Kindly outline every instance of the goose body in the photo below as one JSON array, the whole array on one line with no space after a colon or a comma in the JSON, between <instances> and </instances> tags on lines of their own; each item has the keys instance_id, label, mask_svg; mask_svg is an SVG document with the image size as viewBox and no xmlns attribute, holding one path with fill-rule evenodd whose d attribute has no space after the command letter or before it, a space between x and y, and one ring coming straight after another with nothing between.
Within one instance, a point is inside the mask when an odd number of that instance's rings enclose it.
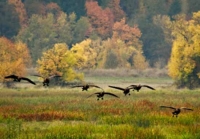
<instances>
[{"instance_id":1,"label":"goose body","mask_svg":"<svg viewBox=\"0 0 200 139\"><path fill-rule=\"evenodd\" d=\"M88 89L92 87L99 88L103 90L102 88L96 85L90 84L86 84L84 85L78 85L71 87L73 88L78 87L82 87L82 91L88 91Z\"/></svg>"},{"instance_id":2,"label":"goose body","mask_svg":"<svg viewBox=\"0 0 200 139\"><path fill-rule=\"evenodd\" d=\"M159 106L162 108L169 108L174 110L172 113L174 118L175 115L177 118L180 113L182 109L187 110L193 111L194 110L189 108L183 107L177 108L169 106Z\"/></svg>"},{"instance_id":3,"label":"goose body","mask_svg":"<svg viewBox=\"0 0 200 139\"><path fill-rule=\"evenodd\" d=\"M35 76L43 78L43 86L49 86L50 80L55 77L62 77L58 75L53 75L48 77L44 77L40 75L33 75Z\"/></svg>"},{"instance_id":4,"label":"goose body","mask_svg":"<svg viewBox=\"0 0 200 139\"><path fill-rule=\"evenodd\" d=\"M97 95L97 100L102 99L103 100L104 95L108 95L119 98L118 96L114 94L109 92L103 92L105 91L101 92L97 92L87 97L88 98L92 96L93 95Z\"/></svg>"},{"instance_id":5,"label":"goose body","mask_svg":"<svg viewBox=\"0 0 200 139\"><path fill-rule=\"evenodd\" d=\"M130 90L134 88L130 87L124 88L114 86L110 86L109 84L109 87L120 90L122 90L125 96L128 94L129 96L130 94Z\"/></svg>"},{"instance_id":6,"label":"goose body","mask_svg":"<svg viewBox=\"0 0 200 139\"><path fill-rule=\"evenodd\" d=\"M143 87L150 88L148 89L154 90L156 89L148 85L142 85L138 84L140 85L130 85L129 87L133 88L133 89L138 91Z\"/></svg>"}]
</instances>

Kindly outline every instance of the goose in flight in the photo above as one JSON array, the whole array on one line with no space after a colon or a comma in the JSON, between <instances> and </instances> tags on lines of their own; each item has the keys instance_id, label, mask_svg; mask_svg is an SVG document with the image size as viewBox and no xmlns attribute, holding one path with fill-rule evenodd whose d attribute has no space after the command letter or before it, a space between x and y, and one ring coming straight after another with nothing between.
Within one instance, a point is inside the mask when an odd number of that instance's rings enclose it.
<instances>
[{"instance_id":1,"label":"goose in flight","mask_svg":"<svg viewBox=\"0 0 200 139\"><path fill-rule=\"evenodd\" d=\"M103 90L102 88L96 85L90 84L87 84L83 85L76 85L71 87L73 88L78 87L82 87L82 91L85 91L83 90L88 91L88 89L92 87L99 88Z\"/></svg>"},{"instance_id":2,"label":"goose in flight","mask_svg":"<svg viewBox=\"0 0 200 139\"><path fill-rule=\"evenodd\" d=\"M134 88L130 87L122 88L121 87L111 86L109 84L109 87L120 90L122 90L125 96L128 94L129 96L130 94L130 90Z\"/></svg>"},{"instance_id":3,"label":"goose in flight","mask_svg":"<svg viewBox=\"0 0 200 139\"><path fill-rule=\"evenodd\" d=\"M43 86L49 86L50 80L53 78L58 77L62 77L58 75L52 75L48 77L44 77L40 75L32 75L35 76L43 78Z\"/></svg>"},{"instance_id":4,"label":"goose in flight","mask_svg":"<svg viewBox=\"0 0 200 139\"><path fill-rule=\"evenodd\" d=\"M18 75L11 75L3 77L6 79L10 79L10 78L14 80L12 81L20 82L21 80L25 80L32 84L36 85L36 83L29 79L29 78L17 76Z\"/></svg>"},{"instance_id":5,"label":"goose in flight","mask_svg":"<svg viewBox=\"0 0 200 139\"><path fill-rule=\"evenodd\" d=\"M189 108L183 107L177 108L169 106L160 106L160 108L169 108L174 110L172 113L174 118L174 116L178 117L178 115L181 111L182 109L187 110L193 111L194 110Z\"/></svg>"},{"instance_id":6,"label":"goose in flight","mask_svg":"<svg viewBox=\"0 0 200 139\"><path fill-rule=\"evenodd\" d=\"M140 85L130 85L129 87L133 88L135 90L139 91L142 87L146 87L152 90L154 90L156 89L152 87L147 85L142 85L138 84Z\"/></svg>"},{"instance_id":7,"label":"goose in flight","mask_svg":"<svg viewBox=\"0 0 200 139\"><path fill-rule=\"evenodd\" d=\"M103 92L97 92L87 97L87 98L91 97L91 96L96 94L97 96L97 100L102 99L103 100L104 95L109 95L119 98L118 96L112 93L108 92L107 92L101 91Z\"/></svg>"}]
</instances>

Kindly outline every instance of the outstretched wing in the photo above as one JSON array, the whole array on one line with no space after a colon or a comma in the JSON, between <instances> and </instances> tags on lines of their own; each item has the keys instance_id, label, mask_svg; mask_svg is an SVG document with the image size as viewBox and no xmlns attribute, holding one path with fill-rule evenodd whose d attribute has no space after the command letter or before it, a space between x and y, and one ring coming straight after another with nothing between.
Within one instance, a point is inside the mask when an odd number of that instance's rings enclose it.
<instances>
[{"instance_id":1,"label":"outstretched wing","mask_svg":"<svg viewBox=\"0 0 200 139\"><path fill-rule=\"evenodd\" d=\"M96 94L100 94L100 92L96 92L98 93L94 93L87 97L88 98Z\"/></svg>"},{"instance_id":2,"label":"outstretched wing","mask_svg":"<svg viewBox=\"0 0 200 139\"><path fill-rule=\"evenodd\" d=\"M112 88L113 88L124 91L125 89L120 87L112 86L108 86Z\"/></svg>"},{"instance_id":3,"label":"outstretched wing","mask_svg":"<svg viewBox=\"0 0 200 139\"><path fill-rule=\"evenodd\" d=\"M118 98L120 97L112 93L108 92L104 92L104 94L110 95Z\"/></svg>"},{"instance_id":4,"label":"outstretched wing","mask_svg":"<svg viewBox=\"0 0 200 139\"><path fill-rule=\"evenodd\" d=\"M33 75L31 76L35 76L43 78L41 75Z\"/></svg>"},{"instance_id":5,"label":"outstretched wing","mask_svg":"<svg viewBox=\"0 0 200 139\"><path fill-rule=\"evenodd\" d=\"M188 108L184 107L182 107L179 109L189 110L193 111L193 109Z\"/></svg>"},{"instance_id":6,"label":"outstretched wing","mask_svg":"<svg viewBox=\"0 0 200 139\"><path fill-rule=\"evenodd\" d=\"M94 87L99 88L103 90L102 88L96 85L91 84L87 86L92 87Z\"/></svg>"},{"instance_id":7,"label":"outstretched wing","mask_svg":"<svg viewBox=\"0 0 200 139\"><path fill-rule=\"evenodd\" d=\"M165 108L176 109L176 108L169 106L160 106L161 108Z\"/></svg>"},{"instance_id":8,"label":"outstretched wing","mask_svg":"<svg viewBox=\"0 0 200 139\"><path fill-rule=\"evenodd\" d=\"M56 77L63 77L59 75L52 75L48 77L50 79Z\"/></svg>"},{"instance_id":9,"label":"outstretched wing","mask_svg":"<svg viewBox=\"0 0 200 139\"><path fill-rule=\"evenodd\" d=\"M14 78L12 79L17 78L19 77L15 75L11 75L3 77L7 79L8 78Z\"/></svg>"},{"instance_id":10,"label":"outstretched wing","mask_svg":"<svg viewBox=\"0 0 200 139\"><path fill-rule=\"evenodd\" d=\"M138 85L129 85L131 86L127 86L130 87L136 87Z\"/></svg>"},{"instance_id":11,"label":"outstretched wing","mask_svg":"<svg viewBox=\"0 0 200 139\"><path fill-rule=\"evenodd\" d=\"M142 85L142 87L146 87L150 89L154 90L156 89L152 87L147 85Z\"/></svg>"},{"instance_id":12,"label":"outstretched wing","mask_svg":"<svg viewBox=\"0 0 200 139\"><path fill-rule=\"evenodd\" d=\"M70 87L72 88L79 87L83 87L83 85L76 85L74 86Z\"/></svg>"},{"instance_id":13,"label":"outstretched wing","mask_svg":"<svg viewBox=\"0 0 200 139\"><path fill-rule=\"evenodd\" d=\"M37 84L28 78L22 77L19 79L24 80L25 80L35 85Z\"/></svg>"}]
</instances>

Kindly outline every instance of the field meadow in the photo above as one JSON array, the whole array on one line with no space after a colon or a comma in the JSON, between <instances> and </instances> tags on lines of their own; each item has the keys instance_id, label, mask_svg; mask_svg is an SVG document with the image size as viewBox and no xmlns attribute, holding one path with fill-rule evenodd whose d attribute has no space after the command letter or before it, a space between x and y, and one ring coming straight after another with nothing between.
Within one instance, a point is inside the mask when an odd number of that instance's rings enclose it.
<instances>
[{"instance_id":1,"label":"field meadow","mask_svg":"<svg viewBox=\"0 0 200 139\"><path fill-rule=\"evenodd\" d=\"M169 78L165 77L160 78L140 77L125 77L91 76L85 77L85 82L93 83L101 87L105 90L113 93L119 96L121 98L117 98L110 96L104 96L104 100L97 101L96 95L94 95L88 98L86 97L96 92L101 91L97 88L92 88L87 91L82 91L81 88L71 88L70 86L62 87L50 87L46 88L38 85L34 86L29 84L24 87L21 85L26 83L16 83L16 87L11 89L3 87L0 88L0 139L78 139L130 139L200 139L200 90L177 89L172 85L173 81ZM126 87L132 84L148 84L157 89L154 91L143 87L140 92L132 91L130 96L124 96L122 91L109 88L108 85L114 85L122 87ZM183 110L177 118L172 116L172 109L159 108L160 105L164 105L178 107L182 107L182 106L194 109L194 111L189 111Z\"/></svg>"}]
</instances>

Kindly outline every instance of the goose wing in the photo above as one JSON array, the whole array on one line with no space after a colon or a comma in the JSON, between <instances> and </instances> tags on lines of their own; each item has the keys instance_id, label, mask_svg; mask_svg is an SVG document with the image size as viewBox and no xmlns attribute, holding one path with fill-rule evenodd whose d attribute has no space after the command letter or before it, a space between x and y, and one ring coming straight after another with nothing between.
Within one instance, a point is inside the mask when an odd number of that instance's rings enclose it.
<instances>
[{"instance_id":1,"label":"goose wing","mask_svg":"<svg viewBox=\"0 0 200 139\"><path fill-rule=\"evenodd\" d=\"M33 75L31 76L35 76L39 77L44 78L43 76L39 75Z\"/></svg>"},{"instance_id":2,"label":"goose wing","mask_svg":"<svg viewBox=\"0 0 200 139\"><path fill-rule=\"evenodd\" d=\"M83 87L85 85L74 85L76 86L72 86L72 88L79 87Z\"/></svg>"},{"instance_id":3,"label":"goose wing","mask_svg":"<svg viewBox=\"0 0 200 139\"><path fill-rule=\"evenodd\" d=\"M104 92L104 94L110 95L118 98L120 97L112 93L108 92Z\"/></svg>"},{"instance_id":4,"label":"goose wing","mask_svg":"<svg viewBox=\"0 0 200 139\"><path fill-rule=\"evenodd\" d=\"M17 78L19 77L15 75L11 75L3 77L7 79L8 78L14 78L12 79Z\"/></svg>"},{"instance_id":5,"label":"goose wing","mask_svg":"<svg viewBox=\"0 0 200 139\"><path fill-rule=\"evenodd\" d=\"M193 111L193 109L188 108L184 107L182 107L179 109L189 110Z\"/></svg>"},{"instance_id":6,"label":"goose wing","mask_svg":"<svg viewBox=\"0 0 200 139\"><path fill-rule=\"evenodd\" d=\"M156 89L152 87L147 85L142 85L142 87L146 87L150 89L154 90Z\"/></svg>"},{"instance_id":7,"label":"goose wing","mask_svg":"<svg viewBox=\"0 0 200 139\"><path fill-rule=\"evenodd\" d=\"M169 106L160 106L161 108L165 108L176 109L176 108Z\"/></svg>"},{"instance_id":8,"label":"goose wing","mask_svg":"<svg viewBox=\"0 0 200 139\"><path fill-rule=\"evenodd\" d=\"M96 94L101 94L103 92L96 92L98 93L94 93L88 96L87 98L88 98Z\"/></svg>"},{"instance_id":9,"label":"goose wing","mask_svg":"<svg viewBox=\"0 0 200 139\"><path fill-rule=\"evenodd\" d=\"M91 84L87 86L92 87L100 88L100 87L96 85Z\"/></svg>"},{"instance_id":10,"label":"goose wing","mask_svg":"<svg viewBox=\"0 0 200 139\"><path fill-rule=\"evenodd\" d=\"M52 75L48 77L50 78L49 79L56 77L63 77L59 75Z\"/></svg>"},{"instance_id":11,"label":"goose wing","mask_svg":"<svg viewBox=\"0 0 200 139\"><path fill-rule=\"evenodd\" d=\"M124 91L125 89L120 87L112 86L108 86L112 88L113 88Z\"/></svg>"},{"instance_id":12,"label":"goose wing","mask_svg":"<svg viewBox=\"0 0 200 139\"><path fill-rule=\"evenodd\" d=\"M91 85L93 84L87 86L92 87L93 87L102 89L103 90L102 88L96 85Z\"/></svg>"},{"instance_id":13,"label":"goose wing","mask_svg":"<svg viewBox=\"0 0 200 139\"><path fill-rule=\"evenodd\" d=\"M25 77L21 77L20 79L23 80L25 80L35 85L37 84L31 80L30 79Z\"/></svg>"}]
</instances>

